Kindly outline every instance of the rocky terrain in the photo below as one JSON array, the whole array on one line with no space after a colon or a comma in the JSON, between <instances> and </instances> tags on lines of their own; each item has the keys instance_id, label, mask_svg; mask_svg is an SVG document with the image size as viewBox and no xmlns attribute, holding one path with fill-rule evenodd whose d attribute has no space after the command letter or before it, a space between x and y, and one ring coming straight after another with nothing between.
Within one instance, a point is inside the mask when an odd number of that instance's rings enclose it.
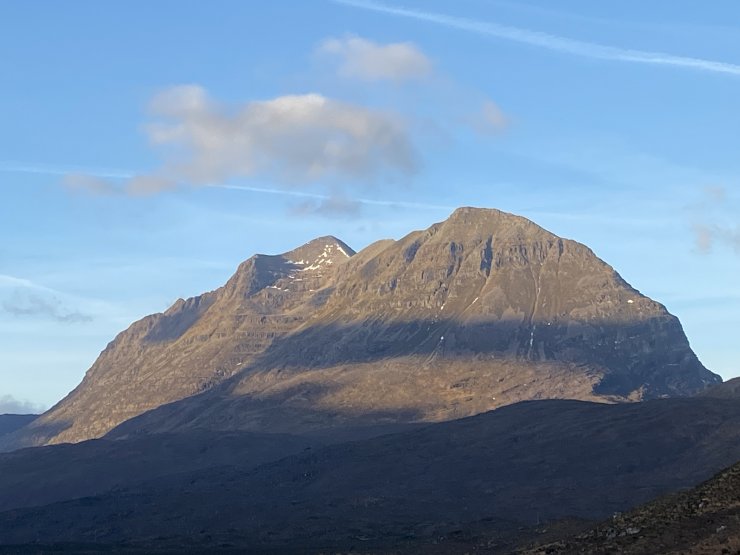
<instances>
[{"instance_id":1,"label":"rocky terrain","mask_svg":"<svg viewBox=\"0 0 740 555\"><path fill-rule=\"evenodd\" d=\"M84 440L110 434L118 438L153 432L179 433L195 429L299 433L413 422L437 422L469 416L527 399L565 398L611 402L691 395L721 381L704 368L692 352L678 320L661 305L640 294L583 245L556 236L523 218L495 210L460 208L445 221L395 241L379 241L356 254L336 237L319 238L291 252L274 256L257 255L244 262L226 285L212 292L177 303L164 313L142 318L112 341L73 392L32 424L0 438L0 449Z\"/></svg>"},{"instance_id":2,"label":"rocky terrain","mask_svg":"<svg viewBox=\"0 0 740 555\"><path fill-rule=\"evenodd\" d=\"M617 514L597 527L570 538L524 551L522 555L597 554L652 555L658 553L668 555L737 555L740 551L740 462L693 489L660 499L624 514Z\"/></svg>"},{"instance_id":3,"label":"rocky terrain","mask_svg":"<svg viewBox=\"0 0 740 555\"><path fill-rule=\"evenodd\" d=\"M183 465L137 484L131 480L107 492L63 501L0 512L0 541L11 553L20 544L56 544L54 548L154 552L245 550L260 553L329 553L354 551L372 553L509 553L527 535L545 538L571 528L562 524L563 518L577 528L672 491L695 485L740 458L740 404L730 399L692 398L613 404L550 400L523 402L480 415L383 436L305 449L299 441L289 446L295 453L259 463L249 455L248 437L240 448L234 439L211 438L217 466L208 467L200 454L200 468L187 471ZM135 454L111 464L130 439L24 450L0 458L0 497L8 496L8 476L25 476L27 480L81 481L84 474L95 474L91 453L101 456L100 465L120 477L129 463L136 473ZM27 463L45 458L50 469L63 468L62 476L56 479ZM163 437L163 448L183 457L197 459L196 449L165 446L172 439ZM74 462L82 466L75 477Z\"/></svg>"}]
</instances>

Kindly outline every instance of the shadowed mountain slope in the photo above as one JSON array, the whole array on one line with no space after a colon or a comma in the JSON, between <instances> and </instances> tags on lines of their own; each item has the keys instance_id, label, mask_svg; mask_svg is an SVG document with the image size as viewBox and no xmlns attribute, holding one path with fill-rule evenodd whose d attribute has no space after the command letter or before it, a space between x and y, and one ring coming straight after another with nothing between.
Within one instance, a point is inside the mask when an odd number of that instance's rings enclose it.
<instances>
[{"instance_id":1,"label":"shadowed mountain slope","mask_svg":"<svg viewBox=\"0 0 740 555\"><path fill-rule=\"evenodd\" d=\"M740 405L731 400L690 398L613 405L572 401L529 401L465 419L430 425L418 430L313 449L253 468L219 467L187 473L87 498L0 513L0 535L4 544L25 544L41 537L44 542L74 542L137 546L141 549L199 550L227 545L242 549L271 549L281 552L317 553L329 549L388 553L391 548L395 551L455 553L455 541L444 551L433 551L442 539L466 536L465 551L484 544L490 552L507 552L500 538L517 536L519 529L562 518L601 519L678 488L693 486L740 457Z\"/></svg>"},{"instance_id":2,"label":"shadowed mountain slope","mask_svg":"<svg viewBox=\"0 0 740 555\"><path fill-rule=\"evenodd\" d=\"M118 336L101 355L78 388L30 426L0 441L0 448L96 438L134 417L115 432L117 438L133 433L200 429L300 432L332 427L446 420L475 414L524 399L569 398L614 401L691 395L721 380L703 367L691 350L678 320L662 306L637 292L584 245L558 237L523 218L495 210L460 208L445 221L395 241L381 241L356 254L335 238L320 238L281 256L256 256L243 263L224 287L188 301L180 301L164 313L145 318Z\"/></svg>"},{"instance_id":3,"label":"shadowed mountain slope","mask_svg":"<svg viewBox=\"0 0 740 555\"><path fill-rule=\"evenodd\" d=\"M0 436L10 433L28 424L37 418L38 415L26 414L0 414Z\"/></svg>"},{"instance_id":4,"label":"shadowed mountain slope","mask_svg":"<svg viewBox=\"0 0 740 555\"><path fill-rule=\"evenodd\" d=\"M75 444L66 444L23 449L0 455L0 511L15 508L42 505L62 500L84 497L126 487L149 480L156 480L197 469L230 466L246 469L299 452L309 447L320 445L319 441L282 434L218 433L195 431L186 434L162 434L140 437L127 441L91 440Z\"/></svg>"}]
</instances>

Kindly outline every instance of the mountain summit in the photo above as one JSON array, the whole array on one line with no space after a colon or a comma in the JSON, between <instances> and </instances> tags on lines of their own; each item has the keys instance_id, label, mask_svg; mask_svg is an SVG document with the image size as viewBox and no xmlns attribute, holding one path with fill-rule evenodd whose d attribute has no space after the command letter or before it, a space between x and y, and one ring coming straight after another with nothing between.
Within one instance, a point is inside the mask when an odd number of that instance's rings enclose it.
<instances>
[{"instance_id":1,"label":"mountain summit","mask_svg":"<svg viewBox=\"0 0 740 555\"><path fill-rule=\"evenodd\" d=\"M692 351L678 320L658 303L642 295L584 245L558 237L524 218L492 209L460 208L445 221L399 239L376 242L358 253L334 237L322 237L281 255L256 255L242 263L224 287L175 304L164 313L145 317L117 336L100 355L79 386L51 410L21 430L0 440L2 448L75 441L101 436L198 428L297 432L343 427L446 420L471 415L524 399L571 398L612 402L694 394L722 380L704 368Z\"/></svg>"}]
</instances>

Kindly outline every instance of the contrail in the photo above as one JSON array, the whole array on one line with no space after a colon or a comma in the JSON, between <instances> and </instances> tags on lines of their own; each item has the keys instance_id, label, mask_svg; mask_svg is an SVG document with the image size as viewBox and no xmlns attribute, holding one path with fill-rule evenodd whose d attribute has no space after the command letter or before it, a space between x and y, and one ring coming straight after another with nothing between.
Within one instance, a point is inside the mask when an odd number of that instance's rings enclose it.
<instances>
[{"instance_id":1,"label":"contrail","mask_svg":"<svg viewBox=\"0 0 740 555\"><path fill-rule=\"evenodd\" d=\"M277 189L258 187L237 185L215 184L208 184L207 187L253 192L267 194L298 197L325 200L331 198L327 195L298 191Z\"/></svg>"},{"instance_id":2,"label":"contrail","mask_svg":"<svg viewBox=\"0 0 740 555\"><path fill-rule=\"evenodd\" d=\"M5 274L0 274L0 287L7 286L22 288L27 288L40 289L49 291L48 289L38 285L31 281L27 279Z\"/></svg>"},{"instance_id":3,"label":"contrail","mask_svg":"<svg viewBox=\"0 0 740 555\"><path fill-rule=\"evenodd\" d=\"M275 189L247 186L210 184L209 187L237 190L269 194L307 198L311 198L321 200L328 200L333 198L329 195L289 190ZM349 198L353 202L369 205L436 210L455 210L455 206L440 205L412 202L370 199L362 198Z\"/></svg>"},{"instance_id":4,"label":"contrail","mask_svg":"<svg viewBox=\"0 0 740 555\"><path fill-rule=\"evenodd\" d=\"M116 179L129 179L135 176L133 173L122 170L104 169L96 168L64 167L40 164L29 164L6 161L0 161L0 172L9 173L27 173L49 175L57 175L61 176L78 173L91 175L96 177Z\"/></svg>"},{"instance_id":5,"label":"contrail","mask_svg":"<svg viewBox=\"0 0 740 555\"><path fill-rule=\"evenodd\" d=\"M129 179L134 177L134 173L123 170L98 170L87 168L66 168L54 166L31 164L26 164L0 161L0 172L21 173L28 173L65 176L74 173L82 173L96 177L115 179ZM322 194L291 190L248 186L220 184L209 184L205 186L216 188L247 191L256 193L323 200L328 200L332 196ZM362 204L393 207L435 210L452 210L456 207L450 206L399 201L368 199L349 199Z\"/></svg>"},{"instance_id":6,"label":"contrail","mask_svg":"<svg viewBox=\"0 0 740 555\"><path fill-rule=\"evenodd\" d=\"M627 49L571 39L537 31L447 15L410 9L364 0L330 0L335 3L362 9L429 22L462 30L578 56L596 59L668 66L726 74L740 75L740 65L698 58L677 56L664 53Z\"/></svg>"},{"instance_id":7,"label":"contrail","mask_svg":"<svg viewBox=\"0 0 740 555\"><path fill-rule=\"evenodd\" d=\"M58 290L44 286L28 279L6 274L0 274L0 289L6 288L25 289L29 289L37 291L65 297L70 297L70 295Z\"/></svg>"}]
</instances>

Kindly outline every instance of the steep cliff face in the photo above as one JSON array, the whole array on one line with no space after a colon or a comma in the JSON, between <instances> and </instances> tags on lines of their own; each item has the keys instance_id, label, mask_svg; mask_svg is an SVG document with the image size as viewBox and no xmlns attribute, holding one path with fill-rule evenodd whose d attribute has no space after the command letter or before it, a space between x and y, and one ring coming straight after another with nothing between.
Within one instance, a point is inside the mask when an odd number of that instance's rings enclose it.
<instances>
[{"instance_id":1,"label":"steep cliff face","mask_svg":"<svg viewBox=\"0 0 740 555\"><path fill-rule=\"evenodd\" d=\"M611 401L694 394L721 379L704 368L692 352L678 320L662 306L637 292L584 245L557 237L528 220L495 210L460 208L448 220L395 241L380 241L357 254L336 238L320 238L281 256L256 256L245 262L223 288L188 301L179 301L165 313L147 317L117 337L103 353L76 390L36 422L11 438L15 445L79 440L102 435L121 423L158 406L182 399L123 425L116 433L175 430L188 427L284 431L408 421L436 421L470 415L524 399L557 397Z\"/></svg>"}]
</instances>

